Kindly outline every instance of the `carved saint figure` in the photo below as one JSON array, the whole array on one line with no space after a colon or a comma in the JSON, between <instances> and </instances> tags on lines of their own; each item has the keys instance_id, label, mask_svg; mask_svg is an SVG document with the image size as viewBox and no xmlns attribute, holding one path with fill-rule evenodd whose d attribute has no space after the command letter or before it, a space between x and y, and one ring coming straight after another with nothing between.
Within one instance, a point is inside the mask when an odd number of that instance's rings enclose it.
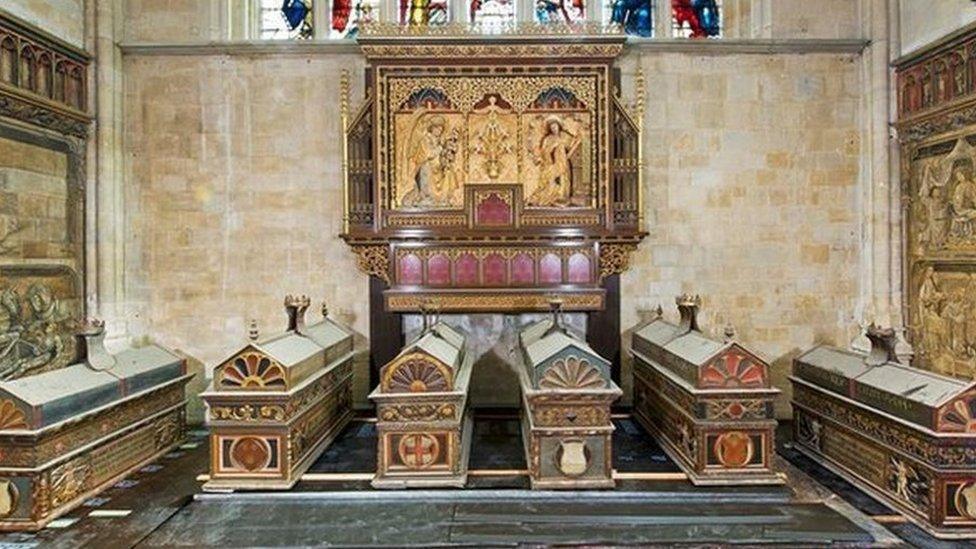
<instances>
[{"instance_id":1,"label":"carved saint figure","mask_svg":"<svg viewBox=\"0 0 976 549\"><path fill-rule=\"evenodd\" d=\"M562 121L558 117L552 116L545 120L545 133L533 152L535 161L539 166L539 177L536 188L529 200L529 205L542 206L562 206L570 204L573 190L572 159L581 144L581 137L566 130Z\"/></svg>"},{"instance_id":2,"label":"carved saint figure","mask_svg":"<svg viewBox=\"0 0 976 549\"><path fill-rule=\"evenodd\" d=\"M976 236L976 180L973 176L972 166L957 164L953 170L952 192L950 202L953 215L950 230L952 236L961 240L967 240Z\"/></svg>"},{"instance_id":3,"label":"carved saint figure","mask_svg":"<svg viewBox=\"0 0 976 549\"><path fill-rule=\"evenodd\" d=\"M408 158L409 181L411 188L403 197L401 202L403 206L415 207L452 205L458 203L460 187L457 176L455 164L459 137L456 129L446 136L446 122L443 116L435 115L429 118L422 134L409 143Z\"/></svg>"},{"instance_id":4,"label":"carved saint figure","mask_svg":"<svg viewBox=\"0 0 976 549\"><path fill-rule=\"evenodd\" d=\"M941 349L945 349L948 342L948 328L947 323L943 316L942 311L946 297L939 287L935 279L935 269L930 266L925 270L918 294L918 323L923 335L923 351L927 353L933 362L939 362L941 357L937 356Z\"/></svg>"},{"instance_id":5,"label":"carved saint figure","mask_svg":"<svg viewBox=\"0 0 976 549\"><path fill-rule=\"evenodd\" d=\"M933 168L930 164L926 169L920 194L922 199L918 205L919 224L921 228L918 239L919 248L918 253L924 253L927 248L935 249L944 246L948 232L949 214L945 200L945 188L937 182L932 173Z\"/></svg>"}]
</instances>

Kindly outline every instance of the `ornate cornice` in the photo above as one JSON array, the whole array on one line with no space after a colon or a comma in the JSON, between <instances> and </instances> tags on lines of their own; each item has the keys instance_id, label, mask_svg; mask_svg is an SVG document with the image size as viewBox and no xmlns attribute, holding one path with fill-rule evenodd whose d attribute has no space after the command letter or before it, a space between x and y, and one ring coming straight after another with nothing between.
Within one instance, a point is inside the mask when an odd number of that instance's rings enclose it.
<instances>
[{"instance_id":1,"label":"ornate cornice","mask_svg":"<svg viewBox=\"0 0 976 549\"><path fill-rule=\"evenodd\" d=\"M74 112L70 112L52 104L28 99L0 85L0 115L54 131L61 134L83 139L87 139L90 120L87 116Z\"/></svg>"},{"instance_id":2,"label":"ornate cornice","mask_svg":"<svg viewBox=\"0 0 976 549\"><path fill-rule=\"evenodd\" d=\"M373 22L362 26L358 36L361 41L371 39L413 37L428 39L451 38L467 38L480 40L503 40L509 38L523 39L531 38L571 37L575 39L597 39L603 37L625 37L622 28L618 25L605 25L599 22L587 21L567 24L527 22L519 22L508 24L476 24L459 22L433 26L407 25L385 22Z\"/></svg>"},{"instance_id":3,"label":"ornate cornice","mask_svg":"<svg viewBox=\"0 0 976 549\"><path fill-rule=\"evenodd\" d=\"M976 124L976 95L966 100L926 114L906 119L898 122L899 136L902 142L917 142L936 135L953 131Z\"/></svg>"},{"instance_id":4,"label":"ornate cornice","mask_svg":"<svg viewBox=\"0 0 976 549\"><path fill-rule=\"evenodd\" d=\"M370 276L375 276L389 284L390 282L390 254L388 245L367 245L365 246L358 245L352 246L352 250L356 255L356 260L357 266L361 272Z\"/></svg>"},{"instance_id":5,"label":"ornate cornice","mask_svg":"<svg viewBox=\"0 0 976 549\"><path fill-rule=\"evenodd\" d=\"M599 278L601 282L606 278L613 275L622 273L628 269L630 264L630 256L637 249L637 244L603 244L600 248L600 273Z\"/></svg>"},{"instance_id":6,"label":"ornate cornice","mask_svg":"<svg viewBox=\"0 0 976 549\"><path fill-rule=\"evenodd\" d=\"M0 81L0 115L52 130L65 135L87 138L87 125L92 120L87 111L89 82L88 69L91 59L89 55L16 18L0 12L0 50L15 55L16 60Z\"/></svg>"},{"instance_id":7,"label":"ornate cornice","mask_svg":"<svg viewBox=\"0 0 976 549\"><path fill-rule=\"evenodd\" d=\"M614 58L620 54L627 37L618 28L589 22L569 25L526 23L485 26L465 24L451 24L433 27L407 26L383 23L375 23L362 28L358 41L366 57L371 59L462 58L527 59L575 59Z\"/></svg>"}]
</instances>

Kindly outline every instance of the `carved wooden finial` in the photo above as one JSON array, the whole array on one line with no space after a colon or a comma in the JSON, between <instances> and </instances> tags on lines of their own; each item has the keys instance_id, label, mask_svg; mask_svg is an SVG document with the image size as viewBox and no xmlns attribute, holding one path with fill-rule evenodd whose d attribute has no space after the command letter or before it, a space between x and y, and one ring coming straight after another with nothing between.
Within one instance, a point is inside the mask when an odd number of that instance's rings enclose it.
<instances>
[{"instance_id":1,"label":"carved wooden finial","mask_svg":"<svg viewBox=\"0 0 976 549\"><path fill-rule=\"evenodd\" d=\"M730 323L725 325L723 331L724 341L727 343L733 341L735 338L736 334L734 326Z\"/></svg>"},{"instance_id":2,"label":"carved wooden finial","mask_svg":"<svg viewBox=\"0 0 976 549\"><path fill-rule=\"evenodd\" d=\"M256 319L252 318L250 321L248 329L247 336L250 341L256 341L259 337L259 331Z\"/></svg>"},{"instance_id":3,"label":"carved wooden finial","mask_svg":"<svg viewBox=\"0 0 976 549\"><path fill-rule=\"evenodd\" d=\"M700 331L697 320L697 316L701 303L701 298L698 294L694 295L686 293L681 295L676 298L676 303L678 307L680 316L680 321L679 325L684 332L695 331Z\"/></svg>"},{"instance_id":4,"label":"carved wooden finial","mask_svg":"<svg viewBox=\"0 0 976 549\"><path fill-rule=\"evenodd\" d=\"M552 317L553 325L558 327L561 323L562 308L564 304L564 300L557 296L552 296L548 301Z\"/></svg>"},{"instance_id":5,"label":"carved wooden finial","mask_svg":"<svg viewBox=\"0 0 976 549\"><path fill-rule=\"evenodd\" d=\"M662 306L659 302L657 306L654 310L655 318L655 319L659 319L663 317L663 308Z\"/></svg>"},{"instance_id":6,"label":"carved wooden finial","mask_svg":"<svg viewBox=\"0 0 976 549\"><path fill-rule=\"evenodd\" d=\"M429 331L431 327L430 314L431 316L432 302L429 300L424 300L419 306L419 311L422 317L422 333L425 333Z\"/></svg>"},{"instance_id":7,"label":"carved wooden finial","mask_svg":"<svg viewBox=\"0 0 976 549\"><path fill-rule=\"evenodd\" d=\"M872 344L869 353L865 359L865 363L871 366L877 366L889 363L900 363L896 353L897 337L896 331L892 328L881 328L872 323L866 330L866 336Z\"/></svg>"},{"instance_id":8,"label":"carved wooden finial","mask_svg":"<svg viewBox=\"0 0 976 549\"><path fill-rule=\"evenodd\" d=\"M329 314L329 310L328 305L326 301L323 301L321 307L320 311L323 318L328 318Z\"/></svg>"},{"instance_id":9,"label":"carved wooden finial","mask_svg":"<svg viewBox=\"0 0 976 549\"><path fill-rule=\"evenodd\" d=\"M288 318L288 326L286 330L301 334L305 332L305 314L311 303L310 299L307 295L293 296L289 294L284 298L284 304Z\"/></svg>"}]
</instances>

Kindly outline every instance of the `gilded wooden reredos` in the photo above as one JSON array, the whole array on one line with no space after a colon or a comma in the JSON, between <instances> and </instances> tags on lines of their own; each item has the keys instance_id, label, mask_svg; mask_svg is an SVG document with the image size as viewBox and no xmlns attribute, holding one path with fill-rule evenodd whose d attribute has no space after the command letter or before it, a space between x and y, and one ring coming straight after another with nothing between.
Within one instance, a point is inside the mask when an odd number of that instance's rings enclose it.
<instances>
[{"instance_id":1,"label":"gilded wooden reredos","mask_svg":"<svg viewBox=\"0 0 976 549\"><path fill-rule=\"evenodd\" d=\"M361 270L388 283L383 302L388 312L416 311L426 299L436 298L443 311L545 311L550 294L563 293L564 309L590 311L604 309L603 279L627 268L627 257L642 237L639 163L641 105L627 109L618 97L619 79L612 64L624 45L622 34L579 36L505 34L490 38L457 30L430 35L381 26L365 27L359 41L368 60L366 103L352 114L344 98L346 214L344 239L354 248Z\"/></svg>"}]
</instances>

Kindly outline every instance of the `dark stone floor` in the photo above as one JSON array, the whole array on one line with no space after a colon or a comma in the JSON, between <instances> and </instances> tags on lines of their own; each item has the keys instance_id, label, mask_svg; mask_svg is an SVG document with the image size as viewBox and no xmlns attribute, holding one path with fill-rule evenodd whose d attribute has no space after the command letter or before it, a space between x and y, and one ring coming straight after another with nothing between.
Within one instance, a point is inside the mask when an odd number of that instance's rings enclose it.
<instances>
[{"instance_id":1,"label":"dark stone floor","mask_svg":"<svg viewBox=\"0 0 976 549\"><path fill-rule=\"evenodd\" d=\"M340 500L323 493L300 499L205 497L175 517L141 543L141 547L174 547L201 544L220 547L333 545L415 547L445 546L508 547L541 544L565 544L597 546L620 545L729 543L758 544L780 543L791 546L866 545L873 539L844 517L821 504L741 502L719 504L706 500L677 500L648 493L644 501L601 499L595 502L576 494L534 501L508 491L486 491L477 501L438 499L429 492L383 493L384 498Z\"/></svg>"},{"instance_id":2,"label":"dark stone floor","mask_svg":"<svg viewBox=\"0 0 976 549\"><path fill-rule=\"evenodd\" d=\"M842 478L792 447L792 422L781 422L777 431L777 451L782 457L858 510L869 516L898 515L896 511L876 500ZM931 549L976 548L976 542L954 541L944 541L937 539L921 528L910 522L896 524L887 524L885 527L912 547Z\"/></svg>"},{"instance_id":3,"label":"dark stone floor","mask_svg":"<svg viewBox=\"0 0 976 549\"><path fill-rule=\"evenodd\" d=\"M792 449L787 424L778 433L779 452L789 463L850 503L856 512L797 498L796 486L777 488L697 488L684 481L620 481L615 492L556 494L523 491L527 484L525 476L473 477L468 490L378 492L369 488L368 482L301 482L296 490L281 494L200 495L196 476L207 471L207 450L204 431L193 432L186 446L138 472L71 513L60 523L35 534L0 534L0 547L42 547L295 546L333 544L343 545L538 546L548 543L563 544L666 546L738 543L820 547L829 544L860 547L873 545L864 529L863 516L896 514ZM470 468L485 470L525 468L517 422L510 415L476 420ZM375 466L374 425L355 420L312 468L317 473L365 473ZM621 472L670 472L678 470L644 431L629 419L616 420L614 467ZM937 541L910 523L886 525L909 546L935 548L965 546ZM125 516L97 517L98 511L129 511Z\"/></svg>"}]
</instances>

